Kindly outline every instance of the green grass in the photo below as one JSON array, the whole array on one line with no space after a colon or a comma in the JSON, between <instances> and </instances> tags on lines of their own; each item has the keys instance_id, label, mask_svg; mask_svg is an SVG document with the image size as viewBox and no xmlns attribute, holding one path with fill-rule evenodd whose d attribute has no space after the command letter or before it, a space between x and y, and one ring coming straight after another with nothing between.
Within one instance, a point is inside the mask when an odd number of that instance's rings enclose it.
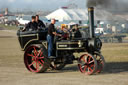
<instances>
[{"instance_id":1,"label":"green grass","mask_svg":"<svg viewBox=\"0 0 128 85\"><path fill-rule=\"evenodd\" d=\"M128 43L110 43L108 44L103 44L102 53L104 57L107 62L128 62Z\"/></svg>"},{"instance_id":2,"label":"green grass","mask_svg":"<svg viewBox=\"0 0 128 85\"><path fill-rule=\"evenodd\" d=\"M18 30L18 27L16 26L5 26L4 24L0 24L0 27L8 30Z\"/></svg>"}]
</instances>

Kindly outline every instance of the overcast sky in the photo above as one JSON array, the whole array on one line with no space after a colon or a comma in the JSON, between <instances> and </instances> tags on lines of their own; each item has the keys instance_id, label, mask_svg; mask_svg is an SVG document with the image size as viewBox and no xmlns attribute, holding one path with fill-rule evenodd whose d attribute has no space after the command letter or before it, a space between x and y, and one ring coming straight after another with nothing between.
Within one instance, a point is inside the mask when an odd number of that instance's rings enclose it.
<instances>
[{"instance_id":1,"label":"overcast sky","mask_svg":"<svg viewBox=\"0 0 128 85\"><path fill-rule=\"evenodd\" d=\"M79 5L77 6L81 8L85 8L85 6L86 0L0 0L0 8L6 8L7 7L11 9L19 9L17 8L23 9L27 9L25 8L30 9L36 9L40 10L38 9L49 10L54 10L58 8L63 6L67 6L68 4L75 3L77 5Z\"/></svg>"}]
</instances>

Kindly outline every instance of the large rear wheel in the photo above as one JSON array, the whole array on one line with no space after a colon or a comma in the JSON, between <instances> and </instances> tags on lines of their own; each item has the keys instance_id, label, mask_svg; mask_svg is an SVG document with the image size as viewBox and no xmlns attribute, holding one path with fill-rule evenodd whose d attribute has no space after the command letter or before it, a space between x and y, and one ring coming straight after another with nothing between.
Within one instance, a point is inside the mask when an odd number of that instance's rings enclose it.
<instances>
[{"instance_id":1,"label":"large rear wheel","mask_svg":"<svg viewBox=\"0 0 128 85\"><path fill-rule=\"evenodd\" d=\"M34 44L30 46L25 50L24 57L24 63L26 67L29 71L38 73L43 72L45 72L47 69L47 67L48 69L50 65L50 61L47 57L47 52L44 47L40 44Z\"/></svg>"}]
</instances>

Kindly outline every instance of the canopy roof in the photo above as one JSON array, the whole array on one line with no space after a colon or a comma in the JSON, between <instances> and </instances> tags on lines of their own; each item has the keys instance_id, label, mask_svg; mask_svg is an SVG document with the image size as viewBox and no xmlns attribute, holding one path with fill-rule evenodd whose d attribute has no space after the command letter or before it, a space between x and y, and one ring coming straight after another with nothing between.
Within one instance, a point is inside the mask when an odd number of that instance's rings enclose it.
<instances>
[{"instance_id":1,"label":"canopy roof","mask_svg":"<svg viewBox=\"0 0 128 85\"><path fill-rule=\"evenodd\" d=\"M53 18L55 18L55 19L60 21L71 20L88 20L88 13L86 9L63 9L61 8L53 12L46 16L47 19L49 20Z\"/></svg>"}]
</instances>

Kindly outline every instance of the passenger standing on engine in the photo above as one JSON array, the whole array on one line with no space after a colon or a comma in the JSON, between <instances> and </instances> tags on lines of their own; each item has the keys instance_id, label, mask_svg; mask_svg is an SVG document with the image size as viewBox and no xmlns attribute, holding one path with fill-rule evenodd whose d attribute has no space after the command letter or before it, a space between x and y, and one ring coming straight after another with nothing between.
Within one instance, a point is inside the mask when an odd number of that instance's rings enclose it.
<instances>
[{"instance_id":1,"label":"passenger standing on engine","mask_svg":"<svg viewBox=\"0 0 128 85\"><path fill-rule=\"evenodd\" d=\"M36 21L38 25L38 28L45 28L46 27L44 23L42 23L44 22L39 19L39 15L36 15Z\"/></svg>"},{"instance_id":2,"label":"passenger standing on engine","mask_svg":"<svg viewBox=\"0 0 128 85\"><path fill-rule=\"evenodd\" d=\"M54 41L53 43L54 39L54 36L61 36L61 35L56 33L55 30L55 26L54 25L56 21L54 20L56 19L52 19L51 22L51 23L48 28L48 33L47 37L48 45L48 57L51 58L55 58L52 53L53 49L53 45Z\"/></svg>"},{"instance_id":3,"label":"passenger standing on engine","mask_svg":"<svg viewBox=\"0 0 128 85\"><path fill-rule=\"evenodd\" d=\"M35 20L36 20L36 17L34 16L30 17L32 18L32 21L27 24L23 30L24 31L33 31L38 29L37 24Z\"/></svg>"}]
</instances>

